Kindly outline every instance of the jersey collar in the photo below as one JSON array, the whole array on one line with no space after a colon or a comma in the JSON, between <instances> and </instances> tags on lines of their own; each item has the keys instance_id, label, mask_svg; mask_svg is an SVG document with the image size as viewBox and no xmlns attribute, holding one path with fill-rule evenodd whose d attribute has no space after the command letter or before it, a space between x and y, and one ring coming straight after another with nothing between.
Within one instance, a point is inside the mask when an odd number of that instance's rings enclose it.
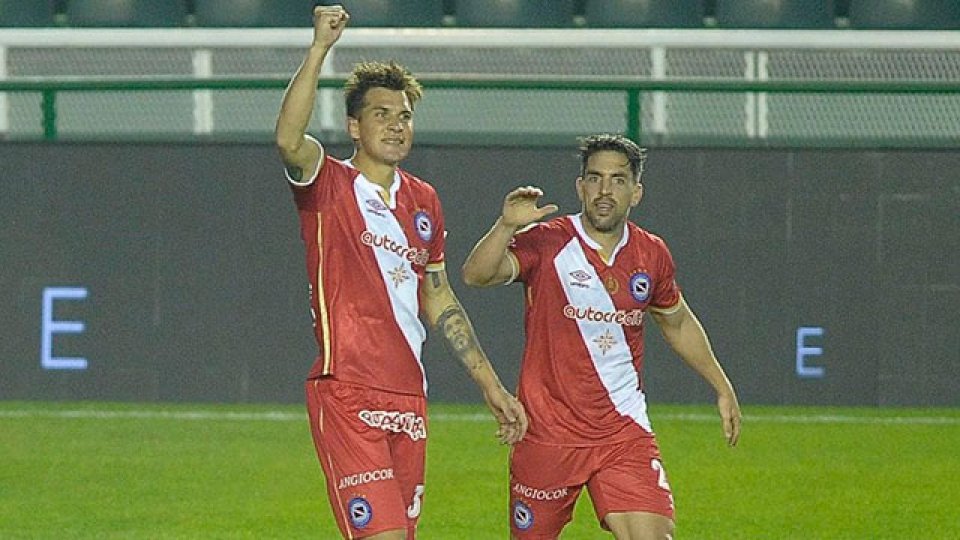
<instances>
[{"instance_id":1,"label":"jersey collar","mask_svg":"<svg viewBox=\"0 0 960 540\"><path fill-rule=\"evenodd\" d=\"M601 245L587 234L583 225L582 218L582 213L568 216L574 228L581 239L588 247L599 253ZM609 259L605 261L608 266L612 266L614 264L616 257L619 252L627 243L629 239L629 229L625 221L620 240L611 253Z\"/></svg>"}]
</instances>

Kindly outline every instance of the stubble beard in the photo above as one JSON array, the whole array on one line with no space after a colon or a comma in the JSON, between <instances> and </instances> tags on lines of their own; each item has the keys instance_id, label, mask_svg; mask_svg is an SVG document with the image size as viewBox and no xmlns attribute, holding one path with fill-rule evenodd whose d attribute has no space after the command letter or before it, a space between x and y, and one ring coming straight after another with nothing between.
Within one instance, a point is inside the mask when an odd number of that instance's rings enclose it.
<instances>
[{"instance_id":1,"label":"stubble beard","mask_svg":"<svg viewBox=\"0 0 960 540\"><path fill-rule=\"evenodd\" d=\"M603 233L609 233L618 230L622 227L626 219L626 215L616 216L611 215L609 218L598 218L591 212L585 209L584 215L592 228L597 231Z\"/></svg>"}]
</instances>

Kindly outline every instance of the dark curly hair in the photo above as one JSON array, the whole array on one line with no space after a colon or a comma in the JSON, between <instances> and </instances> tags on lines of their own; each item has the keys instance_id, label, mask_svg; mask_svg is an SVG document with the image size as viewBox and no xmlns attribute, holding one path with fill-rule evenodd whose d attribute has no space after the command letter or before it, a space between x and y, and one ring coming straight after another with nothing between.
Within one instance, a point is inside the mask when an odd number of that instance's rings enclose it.
<instances>
[{"instance_id":1,"label":"dark curly hair","mask_svg":"<svg viewBox=\"0 0 960 540\"><path fill-rule=\"evenodd\" d=\"M372 88L381 87L391 90L399 90L404 92L409 100L412 108L421 99L423 91L421 85L408 69L395 62L362 62L356 64L351 74L345 82L344 91L347 115L352 118L357 118L363 105L366 93Z\"/></svg>"},{"instance_id":2,"label":"dark curly hair","mask_svg":"<svg viewBox=\"0 0 960 540\"><path fill-rule=\"evenodd\" d=\"M604 133L580 138L579 154L581 162L581 177L586 174L587 160L595 153L601 151L615 151L623 154L628 158L631 169L638 183L640 183L647 156L647 151L625 136L617 134Z\"/></svg>"}]
</instances>

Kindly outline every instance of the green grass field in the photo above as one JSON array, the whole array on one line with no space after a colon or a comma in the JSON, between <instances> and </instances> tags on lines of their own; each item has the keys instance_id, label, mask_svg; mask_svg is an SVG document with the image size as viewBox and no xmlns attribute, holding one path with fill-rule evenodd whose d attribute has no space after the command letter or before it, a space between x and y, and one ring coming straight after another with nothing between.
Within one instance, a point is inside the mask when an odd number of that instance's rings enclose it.
<instances>
[{"instance_id":1,"label":"green grass field","mask_svg":"<svg viewBox=\"0 0 960 540\"><path fill-rule=\"evenodd\" d=\"M246 406L0 402L0 539L264 539L337 538L302 408L295 406ZM866 409L746 407L741 445L733 450L724 446L718 422L709 406L652 406L651 415L677 501L677 539L960 539L960 409ZM433 405L425 502L419 539L507 539L507 449L494 443L494 425L478 406ZM574 521L566 529L563 539L613 538L601 533L586 498L582 496Z\"/></svg>"}]
</instances>

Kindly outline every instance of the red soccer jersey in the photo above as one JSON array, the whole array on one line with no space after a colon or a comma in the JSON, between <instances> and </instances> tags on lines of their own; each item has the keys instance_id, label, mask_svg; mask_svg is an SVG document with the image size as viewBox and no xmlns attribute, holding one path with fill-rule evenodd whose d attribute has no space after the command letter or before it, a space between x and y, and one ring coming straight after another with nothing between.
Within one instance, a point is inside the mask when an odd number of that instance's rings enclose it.
<instances>
[{"instance_id":1,"label":"red soccer jersey","mask_svg":"<svg viewBox=\"0 0 960 540\"><path fill-rule=\"evenodd\" d=\"M300 219L301 236L305 246L315 335L319 352L308 378L331 375L338 380L399 393L425 395L427 384L420 355L427 331L419 318L420 305L419 292L426 270L442 268L444 256L444 222L440 202L432 186L402 170L397 170L388 196L348 163L325 156L319 173L303 184L290 181Z\"/></svg>"},{"instance_id":2,"label":"red soccer jersey","mask_svg":"<svg viewBox=\"0 0 960 540\"><path fill-rule=\"evenodd\" d=\"M674 310L680 303L680 292L674 278L675 267L668 249L662 239L628 222L623 237L607 262L598 253L599 245L585 234L579 215L556 218L516 234L510 249L519 262L518 280L526 284L525 340L518 394L531 421L527 437L537 443L570 446L585 446L616 442L639 436L650 437L654 435L647 414L642 382L644 320L646 309Z\"/></svg>"}]
</instances>

